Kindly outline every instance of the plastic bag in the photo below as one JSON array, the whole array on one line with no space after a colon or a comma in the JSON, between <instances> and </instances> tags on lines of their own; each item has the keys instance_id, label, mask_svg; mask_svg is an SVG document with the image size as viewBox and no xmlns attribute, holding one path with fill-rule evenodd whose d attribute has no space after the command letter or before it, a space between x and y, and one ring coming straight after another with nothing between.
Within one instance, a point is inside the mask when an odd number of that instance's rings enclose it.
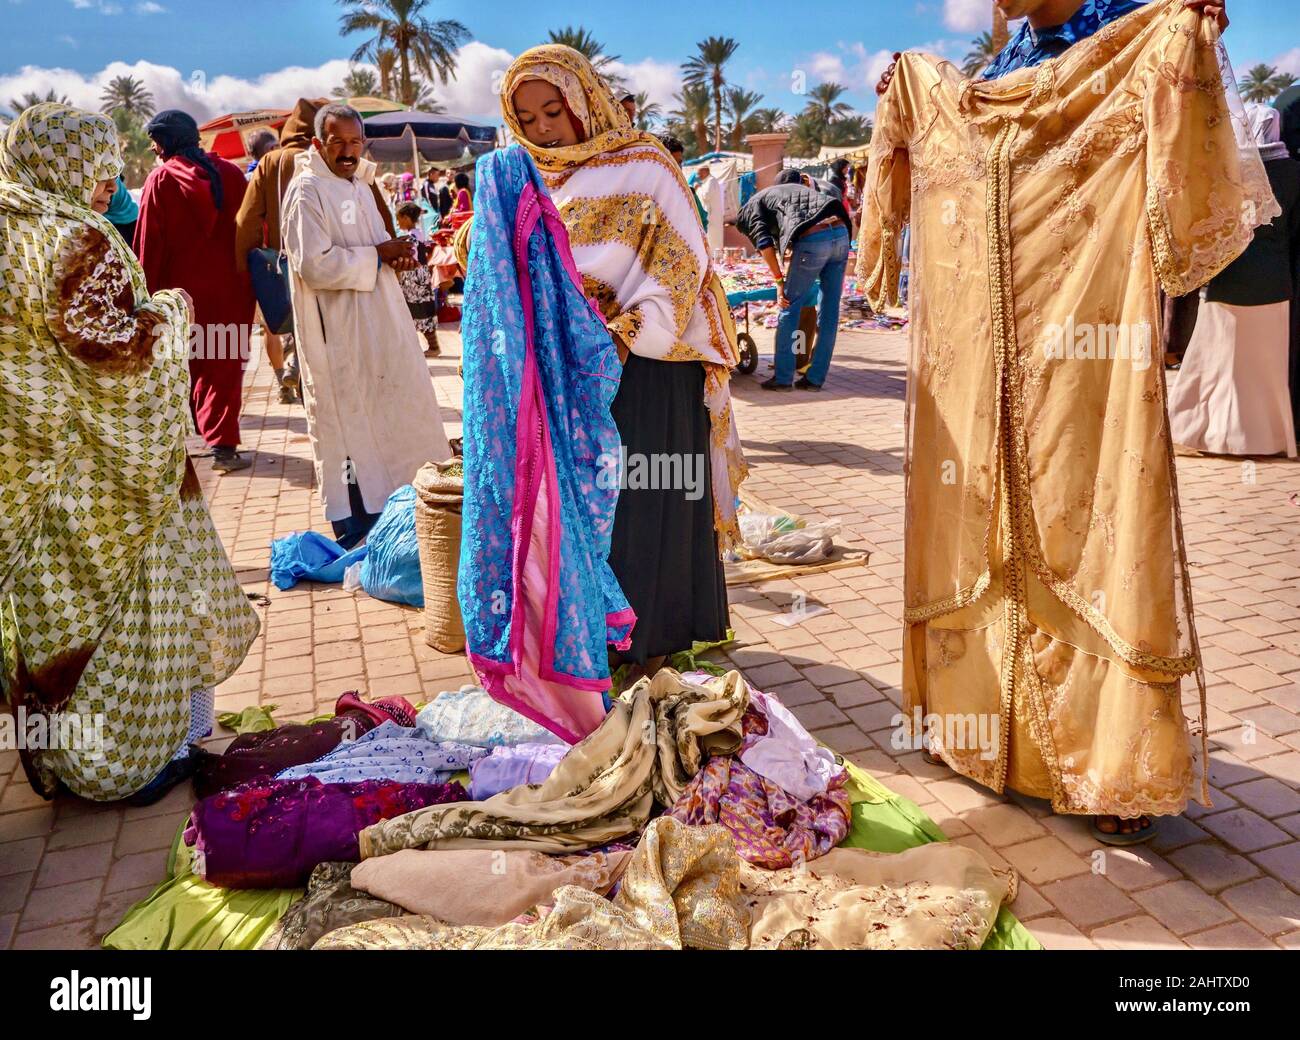
<instances>
[{"instance_id":1,"label":"plastic bag","mask_svg":"<svg viewBox=\"0 0 1300 1040\"><path fill-rule=\"evenodd\" d=\"M416 492L410 483L396 490L388 498L378 521L367 536L368 552L362 566L361 581L363 589L372 597L422 608L424 600L414 513Z\"/></svg>"},{"instance_id":2,"label":"plastic bag","mask_svg":"<svg viewBox=\"0 0 1300 1040\"><path fill-rule=\"evenodd\" d=\"M798 563L802 564L818 562L829 557L834 549L834 538L840 531L840 523L830 522L810 525L779 535L762 545L762 555L770 561L781 563Z\"/></svg>"},{"instance_id":3,"label":"plastic bag","mask_svg":"<svg viewBox=\"0 0 1300 1040\"><path fill-rule=\"evenodd\" d=\"M834 522L807 525L801 520L787 514L768 514L750 512L740 515L738 521L745 548L749 555L780 563L814 563L826 559L833 550L835 537L840 533L841 524Z\"/></svg>"},{"instance_id":4,"label":"plastic bag","mask_svg":"<svg viewBox=\"0 0 1300 1040\"><path fill-rule=\"evenodd\" d=\"M277 588L283 591L292 588L302 579L335 584L341 580L348 566L363 559L367 553L366 545L360 546L350 551L344 550L338 543L315 531L294 532L271 543L270 578Z\"/></svg>"}]
</instances>

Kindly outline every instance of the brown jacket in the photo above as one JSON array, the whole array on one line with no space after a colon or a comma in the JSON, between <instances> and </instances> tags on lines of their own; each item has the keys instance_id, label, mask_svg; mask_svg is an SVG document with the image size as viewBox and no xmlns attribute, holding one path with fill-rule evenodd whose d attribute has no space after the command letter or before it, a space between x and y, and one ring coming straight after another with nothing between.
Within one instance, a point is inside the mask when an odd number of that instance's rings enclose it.
<instances>
[{"instance_id":1,"label":"brown jacket","mask_svg":"<svg viewBox=\"0 0 1300 1040\"><path fill-rule=\"evenodd\" d=\"M264 155L253 172L236 219L236 261L241 271L246 269L248 253L253 249L266 246L277 250L281 248L280 225L280 203L294 173L294 162L297 155L311 147L316 113L328 100L300 98L280 132L279 146ZM377 185L372 183L371 188L384 223L390 235L396 234L389 208Z\"/></svg>"}]
</instances>

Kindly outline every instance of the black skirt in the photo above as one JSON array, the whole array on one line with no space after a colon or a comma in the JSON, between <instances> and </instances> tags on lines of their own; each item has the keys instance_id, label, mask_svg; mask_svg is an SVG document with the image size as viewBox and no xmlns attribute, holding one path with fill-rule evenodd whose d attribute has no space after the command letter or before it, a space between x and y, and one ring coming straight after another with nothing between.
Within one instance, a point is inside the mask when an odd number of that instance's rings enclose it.
<instances>
[{"instance_id":1,"label":"black skirt","mask_svg":"<svg viewBox=\"0 0 1300 1040\"><path fill-rule=\"evenodd\" d=\"M631 646L622 659L644 664L648 659L690 648L693 642L722 640L729 623L724 566L719 557L714 523L710 452L710 421L704 401L704 369L700 363L660 361L630 354L611 410L624 448L623 484L618 501L610 558L611 566L637 616Z\"/></svg>"}]
</instances>

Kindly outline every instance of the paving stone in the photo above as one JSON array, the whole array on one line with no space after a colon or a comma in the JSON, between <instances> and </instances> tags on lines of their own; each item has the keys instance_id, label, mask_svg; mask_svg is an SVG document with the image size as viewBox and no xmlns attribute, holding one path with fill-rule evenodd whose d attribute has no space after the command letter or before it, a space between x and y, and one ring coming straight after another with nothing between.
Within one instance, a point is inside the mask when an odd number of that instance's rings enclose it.
<instances>
[{"instance_id":1,"label":"paving stone","mask_svg":"<svg viewBox=\"0 0 1300 1040\"><path fill-rule=\"evenodd\" d=\"M1240 852L1252 852L1287 841L1289 835L1252 810L1240 808L1202 818L1200 825Z\"/></svg>"},{"instance_id":2,"label":"paving stone","mask_svg":"<svg viewBox=\"0 0 1300 1040\"><path fill-rule=\"evenodd\" d=\"M1278 948L1267 937L1242 922L1238 921L1189 936L1186 941L1194 949L1261 949L1274 950Z\"/></svg>"},{"instance_id":3,"label":"paving stone","mask_svg":"<svg viewBox=\"0 0 1300 1040\"><path fill-rule=\"evenodd\" d=\"M93 918L105 883L101 877L45 888L34 888L28 896L20 920L20 931L38 929Z\"/></svg>"},{"instance_id":4,"label":"paving stone","mask_svg":"<svg viewBox=\"0 0 1300 1040\"><path fill-rule=\"evenodd\" d=\"M1097 928L1091 932L1092 941L1102 949L1123 950L1142 950L1185 949L1187 945L1152 917L1141 915Z\"/></svg>"},{"instance_id":5,"label":"paving stone","mask_svg":"<svg viewBox=\"0 0 1300 1040\"><path fill-rule=\"evenodd\" d=\"M1033 921L1032 934L1046 950L1099 949L1097 945L1092 942L1071 923L1058 916L1037 918Z\"/></svg>"},{"instance_id":6,"label":"paving stone","mask_svg":"<svg viewBox=\"0 0 1300 1040\"><path fill-rule=\"evenodd\" d=\"M1089 873L1041 885L1040 891L1066 918L1081 929L1086 929L1140 912L1136 903L1119 888L1100 875Z\"/></svg>"},{"instance_id":7,"label":"paving stone","mask_svg":"<svg viewBox=\"0 0 1300 1040\"><path fill-rule=\"evenodd\" d=\"M68 883L93 879L103 879L112 861L112 843L105 842L97 844L48 852L42 860L35 884L37 889L55 886L64 886Z\"/></svg>"},{"instance_id":8,"label":"paving stone","mask_svg":"<svg viewBox=\"0 0 1300 1040\"><path fill-rule=\"evenodd\" d=\"M1271 818L1300 812L1300 794L1289 786L1271 777L1267 777L1237 785L1233 789L1233 796L1247 807L1264 816Z\"/></svg>"},{"instance_id":9,"label":"paving stone","mask_svg":"<svg viewBox=\"0 0 1300 1040\"><path fill-rule=\"evenodd\" d=\"M1001 853L1024 878L1040 888L1046 883L1089 872L1089 863L1054 836L1046 836L1023 843L1002 848Z\"/></svg>"},{"instance_id":10,"label":"paving stone","mask_svg":"<svg viewBox=\"0 0 1300 1040\"><path fill-rule=\"evenodd\" d=\"M1251 859L1293 889L1300 891L1300 842L1293 841L1288 844L1251 854Z\"/></svg>"},{"instance_id":11,"label":"paving stone","mask_svg":"<svg viewBox=\"0 0 1300 1040\"><path fill-rule=\"evenodd\" d=\"M1217 842L1203 842L1176 850L1169 855L1169 860L1206 892L1215 893L1259 875L1259 868L1244 857L1233 852Z\"/></svg>"},{"instance_id":12,"label":"paving stone","mask_svg":"<svg viewBox=\"0 0 1300 1040\"><path fill-rule=\"evenodd\" d=\"M1244 920L1258 930L1271 936L1288 932L1300 927L1300 896L1286 888L1276 879L1269 877L1256 880L1224 890L1219 897Z\"/></svg>"},{"instance_id":13,"label":"paving stone","mask_svg":"<svg viewBox=\"0 0 1300 1040\"><path fill-rule=\"evenodd\" d=\"M1191 881L1180 880L1132 893L1132 898L1164 926L1180 936L1199 931L1234 920L1236 915L1212 896L1205 893Z\"/></svg>"}]
</instances>

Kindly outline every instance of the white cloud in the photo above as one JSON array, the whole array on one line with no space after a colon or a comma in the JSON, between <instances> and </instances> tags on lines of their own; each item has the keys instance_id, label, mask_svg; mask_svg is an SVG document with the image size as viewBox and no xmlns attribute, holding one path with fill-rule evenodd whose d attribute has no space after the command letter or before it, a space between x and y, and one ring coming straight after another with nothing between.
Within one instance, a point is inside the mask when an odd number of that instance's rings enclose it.
<instances>
[{"instance_id":1,"label":"white cloud","mask_svg":"<svg viewBox=\"0 0 1300 1040\"><path fill-rule=\"evenodd\" d=\"M928 41L910 49L943 57L952 58L966 53L970 46L968 41L957 39L948 38Z\"/></svg>"},{"instance_id":2,"label":"white cloud","mask_svg":"<svg viewBox=\"0 0 1300 1040\"><path fill-rule=\"evenodd\" d=\"M87 10L92 9L97 10L106 15L116 15L122 13L124 7L112 0L71 0L74 7L78 9Z\"/></svg>"},{"instance_id":3,"label":"white cloud","mask_svg":"<svg viewBox=\"0 0 1300 1040\"><path fill-rule=\"evenodd\" d=\"M652 102L658 103L665 112L676 106L672 96L681 89L680 68L677 64L648 59L635 63L611 62L610 69L625 79L633 93L639 93L644 91Z\"/></svg>"},{"instance_id":4,"label":"white cloud","mask_svg":"<svg viewBox=\"0 0 1300 1040\"><path fill-rule=\"evenodd\" d=\"M178 108L189 112L200 123L229 112L267 108L291 108L298 98L328 96L354 66L345 59L335 59L313 67L291 66L249 78L226 75L211 69L186 71L145 61L113 62L93 74L64 68L25 66L9 74L0 74L0 106L30 91L43 95L50 90L68 98L72 104L97 111L104 87L114 76L134 76L151 92L157 109ZM514 56L510 52L475 41L459 50L455 79L444 85L433 81L433 95L448 113L492 123L501 122L497 88ZM667 63L649 61L619 66L637 90L643 90L660 103L670 102L677 85L676 67Z\"/></svg>"},{"instance_id":5,"label":"white cloud","mask_svg":"<svg viewBox=\"0 0 1300 1040\"><path fill-rule=\"evenodd\" d=\"M1272 64L1280 71L1300 76L1300 47L1292 49L1273 60Z\"/></svg>"},{"instance_id":6,"label":"white cloud","mask_svg":"<svg viewBox=\"0 0 1300 1040\"><path fill-rule=\"evenodd\" d=\"M455 79L444 85L435 80L431 85L436 99L448 113L468 118L500 123L499 86L514 56L510 52L473 40L458 51Z\"/></svg>"},{"instance_id":7,"label":"white cloud","mask_svg":"<svg viewBox=\"0 0 1300 1040\"><path fill-rule=\"evenodd\" d=\"M992 25L992 0L944 0L944 23L949 30L964 32L980 32L990 30Z\"/></svg>"},{"instance_id":8,"label":"white cloud","mask_svg":"<svg viewBox=\"0 0 1300 1040\"><path fill-rule=\"evenodd\" d=\"M893 59L893 52L889 50L868 51L862 42L848 43L841 41L837 45L838 53L826 51L815 52L805 63L811 79L820 82L836 82L852 92L865 92L873 96L875 84Z\"/></svg>"},{"instance_id":9,"label":"white cloud","mask_svg":"<svg viewBox=\"0 0 1300 1040\"><path fill-rule=\"evenodd\" d=\"M137 3L133 9L137 14L146 15L165 13L167 8L150 0L145 0L145 2Z\"/></svg>"}]
</instances>

